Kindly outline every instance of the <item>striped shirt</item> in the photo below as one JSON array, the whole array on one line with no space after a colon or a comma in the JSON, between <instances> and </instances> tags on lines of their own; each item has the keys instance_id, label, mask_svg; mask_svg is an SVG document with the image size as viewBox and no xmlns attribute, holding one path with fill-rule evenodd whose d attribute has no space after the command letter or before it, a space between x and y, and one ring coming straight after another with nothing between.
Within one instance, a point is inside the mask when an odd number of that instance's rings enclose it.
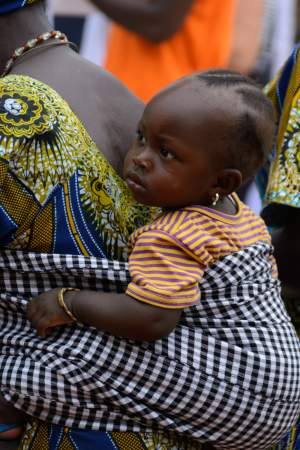
<instances>
[{"instance_id":1,"label":"striped shirt","mask_svg":"<svg viewBox=\"0 0 300 450\"><path fill-rule=\"evenodd\" d=\"M129 268L132 280L128 286L126 293L137 300L163 308L185 308L197 304L200 299L201 279L206 268L225 256L250 246L260 241L270 242L270 236L262 219L257 216L234 195L238 210L235 215L229 215L201 206L191 206L162 214L154 222L139 229L130 236L129 245Z\"/></svg>"}]
</instances>

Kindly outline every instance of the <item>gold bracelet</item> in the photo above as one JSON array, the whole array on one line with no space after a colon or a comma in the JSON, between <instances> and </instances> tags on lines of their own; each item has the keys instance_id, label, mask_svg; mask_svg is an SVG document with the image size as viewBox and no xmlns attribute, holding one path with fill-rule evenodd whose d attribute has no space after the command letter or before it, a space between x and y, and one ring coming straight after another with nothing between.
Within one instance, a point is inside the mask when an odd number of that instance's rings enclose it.
<instances>
[{"instance_id":1,"label":"gold bracelet","mask_svg":"<svg viewBox=\"0 0 300 450\"><path fill-rule=\"evenodd\" d=\"M70 288L61 288L58 292L58 302L59 304L67 315L74 321L77 321L77 319L70 310L66 304L64 298L64 294L69 291L80 291L80 289Z\"/></svg>"}]
</instances>

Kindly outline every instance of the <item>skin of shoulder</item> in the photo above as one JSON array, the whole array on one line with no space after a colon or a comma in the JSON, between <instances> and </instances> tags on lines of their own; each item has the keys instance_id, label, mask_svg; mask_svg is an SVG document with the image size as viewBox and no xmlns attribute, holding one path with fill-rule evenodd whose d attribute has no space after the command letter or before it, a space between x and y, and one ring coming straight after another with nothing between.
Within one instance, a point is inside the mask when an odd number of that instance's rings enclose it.
<instances>
[{"instance_id":1,"label":"skin of shoulder","mask_svg":"<svg viewBox=\"0 0 300 450\"><path fill-rule=\"evenodd\" d=\"M98 66L89 62L66 45L59 45L51 41L41 44L26 53L16 60L10 73L26 75L45 83L54 89L68 104L81 121L101 152L105 155L114 168L121 174L124 155L132 141L135 133L137 123L142 113L143 106L141 102L130 93L125 86ZM30 39L52 30L52 26L49 22L42 2L35 2L26 8L21 8L10 14L0 17L0 71L4 69L6 63L15 49L23 45Z\"/></svg>"},{"instance_id":2,"label":"skin of shoulder","mask_svg":"<svg viewBox=\"0 0 300 450\"><path fill-rule=\"evenodd\" d=\"M89 79L89 83L90 89L89 94L89 105L95 109L95 114L90 113L91 134L97 136L100 130L106 142L102 145L98 145L99 149L105 154L110 162L122 177L124 159L134 139L136 132L137 124L142 114L144 107L143 103L128 90L126 86L110 73L92 64L85 65L86 75L86 79Z\"/></svg>"},{"instance_id":3,"label":"skin of shoulder","mask_svg":"<svg viewBox=\"0 0 300 450\"><path fill-rule=\"evenodd\" d=\"M101 68L85 59L66 46L50 47L36 56L25 58L16 64L12 73L27 75L47 84L59 93L68 103L71 108L82 122L99 149L107 158L117 172L122 175L123 160L134 138L137 125L143 110L143 103L139 100L118 80L112 75Z\"/></svg>"}]
</instances>

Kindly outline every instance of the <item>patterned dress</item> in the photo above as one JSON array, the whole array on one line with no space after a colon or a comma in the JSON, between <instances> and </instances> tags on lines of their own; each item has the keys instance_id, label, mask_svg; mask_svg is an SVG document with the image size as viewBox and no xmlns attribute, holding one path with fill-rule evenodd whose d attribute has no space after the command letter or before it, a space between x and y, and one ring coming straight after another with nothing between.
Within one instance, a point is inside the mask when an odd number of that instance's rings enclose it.
<instances>
[{"instance_id":1,"label":"patterned dress","mask_svg":"<svg viewBox=\"0 0 300 450\"><path fill-rule=\"evenodd\" d=\"M148 222L153 213L149 209L136 204L133 200L126 186L113 170L89 136L82 124L63 99L52 88L30 77L9 75L0 81L0 247L28 251L105 257L121 260L127 260L127 241L130 233L138 227ZM142 438L133 434L119 433L115 439L107 433L93 433L83 430L69 430L39 422L32 423L28 424L30 432L26 434L22 446L40 449L56 448L73 449L102 448L103 442L110 448L114 448L114 441L122 442L131 438L135 442L140 442ZM150 435L144 439L150 449L153 438L155 442L165 443L166 448L171 448L168 439ZM137 449L146 447L142 446L136 445Z\"/></svg>"},{"instance_id":2,"label":"patterned dress","mask_svg":"<svg viewBox=\"0 0 300 450\"><path fill-rule=\"evenodd\" d=\"M50 253L66 253L98 256L121 260L125 260L127 256L127 240L132 231L149 220L150 216L149 209L135 203L124 183L116 174L92 141L81 123L63 99L48 86L30 78L22 76L6 76L0 83L0 246L4 247Z\"/></svg>"},{"instance_id":3,"label":"patterned dress","mask_svg":"<svg viewBox=\"0 0 300 450\"><path fill-rule=\"evenodd\" d=\"M289 430L299 414L300 402L300 355L299 342L281 300L278 280L274 279L270 243L259 241L216 259L206 268L201 285L202 298L200 303L184 310L179 324L168 337L151 343L120 339L78 323L58 328L46 339L39 338L26 319L26 306L31 297L54 287L67 285L84 289L124 291L130 280L126 259L126 244L130 232L150 221L154 212L135 204L126 188L100 153L66 103L50 88L27 77L9 76L0 82L0 159L1 163L0 204L1 213L0 296L0 363L1 391L6 399L40 420L30 421L20 446L21 450L112 450L195 450L201 448L201 442L217 442L220 449L254 450L271 445Z\"/></svg>"},{"instance_id":4,"label":"patterned dress","mask_svg":"<svg viewBox=\"0 0 300 450\"><path fill-rule=\"evenodd\" d=\"M286 208L300 208L300 90L300 54L299 47L297 45L277 76L265 87L265 92L271 100L274 106L278 128L276 142L265 167L258 173L257 182L263 202L263 209L262 214L268 225L274 228L286 225ZM297 424L282 441L276 446L276 450L300 450L300 416ZM300 298L290 297L283 299L300 338Z\"/></svg>"}]
</instances>

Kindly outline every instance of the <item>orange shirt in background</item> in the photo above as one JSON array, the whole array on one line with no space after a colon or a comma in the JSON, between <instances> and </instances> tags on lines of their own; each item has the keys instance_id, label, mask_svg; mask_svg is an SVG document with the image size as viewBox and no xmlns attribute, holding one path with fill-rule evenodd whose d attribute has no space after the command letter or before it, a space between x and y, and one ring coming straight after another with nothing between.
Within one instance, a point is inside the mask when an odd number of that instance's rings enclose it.
<instances>
[{"instance_id":1,"label":"orange shirt in background","mask_svg":"<svg viewBox=\"0 0 300 450\"><path fill-rule=\"evenodd\" d=\"M195 0L181 27L170 39L158 44L152 43L117 25L112 25L105 68L126 84L128 88L144 101L148 101L156 92L175 80L192 72L212 68L226 68L229 60L233 35L236 0Z\"/></svg>"}]
</instances>

